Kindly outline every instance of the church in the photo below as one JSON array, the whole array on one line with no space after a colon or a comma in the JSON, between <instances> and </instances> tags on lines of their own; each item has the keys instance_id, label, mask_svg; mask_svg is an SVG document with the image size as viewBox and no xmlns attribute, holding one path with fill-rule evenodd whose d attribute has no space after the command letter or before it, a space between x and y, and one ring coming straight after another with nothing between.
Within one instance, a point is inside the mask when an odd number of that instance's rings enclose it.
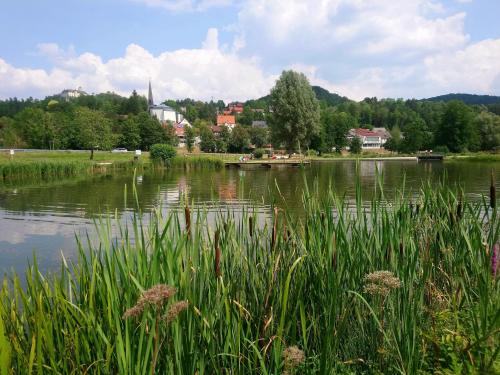
<instances>
[{"instance_id":1,"label":"church","mask_svg":"<svg viewBox=\"0 0 500 375\"><path fill-rule=\"evenodd\" d=\"M149 82L148 103L149 111L150 115L155 117L162 123L170 122L173 124L181 123L184 119L182 115L169 106L160 104L161 105L155 105L154 103L152 91L151 82Z\"/></svg>"}]
</instances>

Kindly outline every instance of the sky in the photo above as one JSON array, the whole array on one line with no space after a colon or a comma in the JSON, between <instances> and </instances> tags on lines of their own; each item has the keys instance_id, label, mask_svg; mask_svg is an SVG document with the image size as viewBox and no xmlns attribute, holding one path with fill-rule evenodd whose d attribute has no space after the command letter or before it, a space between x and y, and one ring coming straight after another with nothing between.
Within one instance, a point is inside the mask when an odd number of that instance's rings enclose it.
<instances>
[{"instance_id":1,"label":"sky","mask_svg":"<svg viewBox=\"0 0 500 375\"><path fill-rule=\"evenodd\" d=\"M464 93L500 95L500 0L0 0L0 98L40 98L58 93L64 89L81 87L88 93L114 92L127 96L134 90L143 95L147 94L148 80L152 82L155 100L190 98L201 100L247 100L267 95L282 71L292 69L304 73L311 83L355 100L361 100L366 97L423 98L449 93Z\"/></svg>"}]
</instances>

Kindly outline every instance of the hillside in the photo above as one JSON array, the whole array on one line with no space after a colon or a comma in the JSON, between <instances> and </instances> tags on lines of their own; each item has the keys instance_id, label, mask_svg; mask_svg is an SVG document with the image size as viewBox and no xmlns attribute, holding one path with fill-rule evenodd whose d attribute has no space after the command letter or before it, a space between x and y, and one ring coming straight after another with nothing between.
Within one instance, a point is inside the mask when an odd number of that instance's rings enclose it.
<instances>
[{"instance_id":1,"label":"hillside","mask_svg":"<svg viewBox=\"0 0 500 375\"><path fill-rule=\"evenodd\" d=\"M423 101L441 102L448 102L454 100L458 100L462 101L466 104L471 105L486 105L500 103L500 96L480 95L469 94L457 93L451 93L453 94L448 94L434 97L426 99L423 99Z\"/></svg>"}]
</instances>

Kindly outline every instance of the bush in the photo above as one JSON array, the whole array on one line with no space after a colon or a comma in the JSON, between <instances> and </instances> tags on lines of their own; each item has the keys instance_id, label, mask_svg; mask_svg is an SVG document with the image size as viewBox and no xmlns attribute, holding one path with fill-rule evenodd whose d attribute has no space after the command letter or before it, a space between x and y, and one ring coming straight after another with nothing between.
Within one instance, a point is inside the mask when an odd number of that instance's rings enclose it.
<instances>
[{"instance_id":1,"label":"bush","mask_svg":"<svg viewBox=\"0 0 500 375\"><path fill-rule=\"evenodd\" d=\"M440 145L433 148L433 151L434 153L447 154L449 153L449 150L447 146Z\"/></svg>"},{"instance_id":2,"label":"bush","mask_svg":"<svg viewBox=\"0 0 500 375\"><path fill-rule=\"evenodd\" d=\"M310 157L313 157L318 155L318 152L317 151L313 149L309 149L308 151L307 149L306 155Z\"/></svg>"},{"instance_id":3,"label":"bush","mask_svg":"<svg viewBox=\"0 0 500 375\"><path fill-rule=\"evenodd\" d=\"M350 147L350 152L353 154L360 154L362 150L362 143L360 138L359 137L355 137L351 140Z\"/></svg>"},{"instance_id":4,"label":"bush","mask_svg":"<svg viewBox=\"0 0 500 375\"><path fill-rule=\"evenodd\" d=\"M253 154L256 159L260 159L262 158L264 154L264 150L259 148L254 150Z\"/></svg>"},{"instance_id":5,"label":"bush","mask_svg":"<svg viewBox=\"0 0 500 375\"><path fill-rule=\"evenodd\" d=\"M155 162L161 162L165 163L170 161L170 160L176 156L176 150L173 146L166 144L155 144L151 146L150 151L150 155L151 159Z\"/></svg>"}]
</instances>

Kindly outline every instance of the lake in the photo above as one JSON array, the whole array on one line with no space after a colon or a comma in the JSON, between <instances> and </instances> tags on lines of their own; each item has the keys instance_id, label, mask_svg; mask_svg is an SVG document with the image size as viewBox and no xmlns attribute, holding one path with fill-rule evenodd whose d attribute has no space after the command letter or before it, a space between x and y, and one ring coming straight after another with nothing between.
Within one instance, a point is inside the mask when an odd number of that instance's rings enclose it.
<instances>
[{"instance_id":1,"label":"lake","mask_svg":"<svg viewBox=\"0 0 500 375\"><path fill-rule=\"evenodd\" d=\"M340 160L334 161L316 162L304 168L282 167L265 168L249 167L216 171L166 171L159 173L146 172L135 176L131 173L105 175L89 178L21 185L0 185L0 272L6 272L12 269L21 274L35 253L42 271L57 269L61 258L61 251L69 260L75 257L75 235L92 234L95 219L117 216L121 221L129 221L137 208L131 186L135 181L141 210L145 216L154 208L161 205L164 210L177 209L185 197L196 207L203 207L212 213L229 209L237 212L247 205L252 205L262 217L270 216L273 201L298 216L301 212L301 197L305 182L311 189L315 181L320 194L326 191L329 186L352 202L354 198L357 169L363 189L363 198L370 200L376 182L377 170L382 174L385 194L389 201L405 180L406 191L417 193L423 181L430 180L434 185L445 178L449 186L463 186L468 199L476 200L489 193L491 171L495 174L497 187L500 191L500 163L459 161L419 163L415 161L360 161L357 168L355 161Z\"/></svg>"}]
</instances>

